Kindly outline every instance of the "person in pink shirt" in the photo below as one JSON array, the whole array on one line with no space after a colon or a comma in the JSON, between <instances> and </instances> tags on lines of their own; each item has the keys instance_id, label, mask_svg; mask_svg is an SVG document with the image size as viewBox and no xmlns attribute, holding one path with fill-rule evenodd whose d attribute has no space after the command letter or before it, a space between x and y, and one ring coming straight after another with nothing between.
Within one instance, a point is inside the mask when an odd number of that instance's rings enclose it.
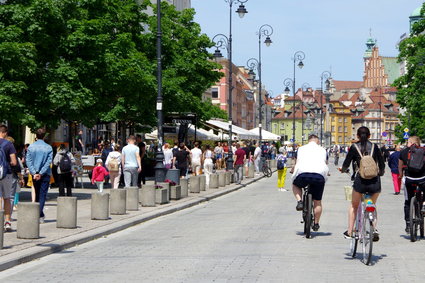
<instances>
[{"instance_id":1,"label":"person in pink shirt","mask_svg":"<svg viewBox=\"0 0 425 283\"><path fill-rule=\"evenodd\" d=\"M102 159L97 159L96 164L92 172L92 184L96 184L97 187L99 192L103 192L103 186L105 179L105 177L109 175L109 172L103 167L103 163Z\"/></svg>"}]
</instances>

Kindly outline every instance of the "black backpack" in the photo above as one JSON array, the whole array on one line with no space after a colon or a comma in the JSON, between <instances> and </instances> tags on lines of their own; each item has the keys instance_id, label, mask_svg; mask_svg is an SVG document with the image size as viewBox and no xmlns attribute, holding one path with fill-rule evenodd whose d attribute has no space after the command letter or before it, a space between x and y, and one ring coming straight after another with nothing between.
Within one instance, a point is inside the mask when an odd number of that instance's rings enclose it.
<instances>
[{"instance_id":1,"label":"black backpack","mask_svg":"<svg viewBox=\"0 0 425 283\"><path fill-rule=\"evenodd\" d=\"M62 156L59 163L59 166L61 173L66 173L71 172L72 168L72 163L70 158L67 152L61 154Z\"/></svg>"},{"instance_id":2,"label":"black backpack","mask_svg":"<svg viewBox=\"0 0 425 283\"><path fill-rule=\"evenodd\" d=\"M425 148L421 147L411 146L409 150L408 157L407 168L408 172L415 173L419 173L424 168L425 162Z\"/></svg>"}]
</instances>

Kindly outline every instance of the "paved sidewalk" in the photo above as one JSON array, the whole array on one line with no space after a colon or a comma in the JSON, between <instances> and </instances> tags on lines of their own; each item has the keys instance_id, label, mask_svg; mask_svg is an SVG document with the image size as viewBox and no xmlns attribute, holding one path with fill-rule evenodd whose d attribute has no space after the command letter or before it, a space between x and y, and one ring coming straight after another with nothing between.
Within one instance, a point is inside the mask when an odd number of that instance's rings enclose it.
<instances>
[{"instance_id":1,"label":"paved sidewalk","mask_svg":"<svg viewBox=\"0 0 425 283\"><path fill-rule=\"evenodd\" d=\"M97 191L95 188L73 189L73 195L78 198L77 211L77 229L64 229L56 228L56 199L58 195L58 188L50 189L45 208L45 223L40 225L40 238L34 240L18 239L16 231L17 222L13 221L12 225L13 231L8 233L4 233L4 248L0 250L0 271L10 268L16 265L36 259L92 240L127 228L152 219L194 206L237 190L262 178L262 175L256 175L255 178L244 178L242 185L233 184L217 189L211 189L197 193L189 193L189 196L177 201L170 201L170 203L153 207L140 207L139 211L129 211L124 215L110 215L110 220L91 220L91 194ZM21 193L21 201L30 201L30 193L28 189L24 189ZM18 212L14 210L13 219L16 220ZM153 181L148 181L147 184L153 184ZM105 189L106 193L111 189Z\"/></svg>"}]
</instances>

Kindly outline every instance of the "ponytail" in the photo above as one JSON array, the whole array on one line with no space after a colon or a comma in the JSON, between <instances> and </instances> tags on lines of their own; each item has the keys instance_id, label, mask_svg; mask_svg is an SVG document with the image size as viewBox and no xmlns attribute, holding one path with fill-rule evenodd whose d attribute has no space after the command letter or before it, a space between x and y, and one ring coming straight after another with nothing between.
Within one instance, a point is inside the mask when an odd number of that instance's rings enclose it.
<instances>
[{"instance_id":1,"label":"ponytail","mask_svg":"<svg viewBox=\"0 0 425 283\"><path fill-rule=\"evenodd\" d=\"M370 131L368 127L362 126L357 131L357 135L359 139L361 146L361 151L364 152L366 151L367 141L369 140L370 136Z\"/></svg>"}]
</instances>

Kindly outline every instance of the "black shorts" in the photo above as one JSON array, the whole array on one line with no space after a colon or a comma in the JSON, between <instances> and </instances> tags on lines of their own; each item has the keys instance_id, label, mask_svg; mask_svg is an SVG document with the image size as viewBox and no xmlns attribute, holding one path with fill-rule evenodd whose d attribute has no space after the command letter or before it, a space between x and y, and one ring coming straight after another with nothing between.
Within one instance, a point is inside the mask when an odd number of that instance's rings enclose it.
<instances>
[{"instance_id":1,"label":"black shorts","mask_svg":"<svg viewBox=\"0 0 425 283\"><path fill-rule=\"evenodd\" d=\"M359 192L357 193L365 194L367 193L373 195L371 194L380 193L381 191L381 184L380 177L378 176L371 179L362 179L358 173L357 173L355 177L353 187L354 191Z\"/></svg>"},{"instance_id":2,"label":"black shorts","mask_svg":"<svg viewBox=\"0 0 425 283\"><path fill-rule=\"evenodd\" d=\"M294 181L293 180L293 184L300 188L303 188L310 184L310 191L314 200L322 200L323 192L324 192L325 180L323 176L319 174L315 173L303 173L299 175L298 175Z\"/></svg>"},{"instance_id":3,"label":"black shorts","mask_svg":"<svg viewBox=\"0 0 425 283\"><path fill-rule=\"evenodd\" d=\"M188 168L187 166L182 166L180 168L180 166L176 168L180 170L180 177L182 177L186 176Z\"/></svg>"}]
</instances>

